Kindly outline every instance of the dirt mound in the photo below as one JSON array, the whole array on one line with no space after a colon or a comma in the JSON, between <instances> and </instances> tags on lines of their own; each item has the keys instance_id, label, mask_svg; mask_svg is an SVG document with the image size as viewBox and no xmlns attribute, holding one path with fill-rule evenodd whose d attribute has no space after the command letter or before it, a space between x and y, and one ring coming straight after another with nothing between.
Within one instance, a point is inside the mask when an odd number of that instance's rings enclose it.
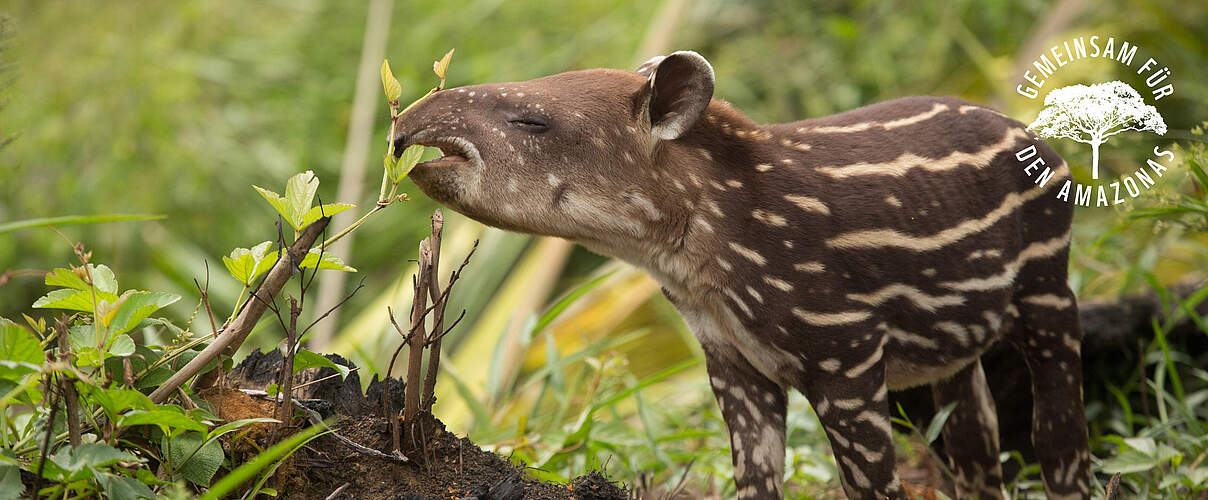
<instances>
[{"instance_id":1,"label":"dirt mound","mask_svg":"<svg viewBox=\"0 0 1208 500\"><path fill-rule=\"evenodd\" d=\"M297 452L279 468L271 486L278 490L282 499L382 499L386 500L455 499L497 500L546 499L609 500L627 498L627 492L596 471L574 479L570 485L542 482L529 478L524 470L502 457L483 450L468 439L447 431L443 423L429 415L422 415L424 435L413 441L404 437L401 450L410 462L401 462L354 449L332 435L321 436ZM361 395L358 375L354 372L343 381L335 377L306 385L298 392L299 405L336 422L332 427L340 436L369 449L389 453L391 439L388 420L381 416L380 395L387 385L396 409L401 407L403 384L396 379L384 384L374 379L365 397ZM274 417L276 403L240 389L257 391L274 382L282 358L278 352L266 353L255 352L232 372L225 389L215 389L202 393L224 419ZM273 426L259 423L246 438L224 442L235 464L256 454L256 447L265 447ZM295 387L334 374L328 367L297 374ZM296 428L310 424L304 418L292 423ZM351 364L335 355L328 357L339 364Z\"/></svg>"}]
</instances>

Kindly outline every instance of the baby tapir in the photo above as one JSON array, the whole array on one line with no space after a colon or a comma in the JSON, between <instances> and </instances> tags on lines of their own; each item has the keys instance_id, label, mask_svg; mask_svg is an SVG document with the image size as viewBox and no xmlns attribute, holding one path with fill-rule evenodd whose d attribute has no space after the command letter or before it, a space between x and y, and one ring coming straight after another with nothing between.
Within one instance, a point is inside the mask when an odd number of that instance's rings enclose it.
<instances>
[{"instance_id":1,"label":"baby tapir","mask_svg":"<svg viewBox=\"0 0 1208 500\"><path fill-rule=\"evenodd\" d=\"M1089 498L1089 456L1081 393L1080 334L1075 297L1066 283L1072 207L1053 198L1069 171L1062 159L1018 122L987 108L950 98L903 98L824 118L760 126L723 101L713 99L714 72L701 55L684 51L650 60L635 72L601 69L563 73L525 82L476 85L437 92L403 117L397 127L395 152L412 143L441 148L444 157L418 165L410 177L431 198L486 224L515 231L566 238L645 269L661 285L703 347L712 387L730 433L737 494L740 498L782 498L787 388L797 388L808 397L829 437L845 492L851 498L906 498L896 473L886 391L931 383L937 406L958 402L942 432L961 498L1003 496L995 411L978 356L1002 338L1019 348L1031 373L1035 406L1033 434L1049 498Z\"/></svg>"}]
</instances>

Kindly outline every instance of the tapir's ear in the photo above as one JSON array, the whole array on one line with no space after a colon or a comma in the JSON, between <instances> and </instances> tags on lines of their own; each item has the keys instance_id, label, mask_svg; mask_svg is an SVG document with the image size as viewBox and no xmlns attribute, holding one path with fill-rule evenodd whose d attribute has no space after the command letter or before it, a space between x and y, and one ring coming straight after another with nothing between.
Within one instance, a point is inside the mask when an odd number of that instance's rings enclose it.
<instances>
[{"instance_id":1,"label":"tapir's ear","mask_svg":"<svg viewBox=\"0 0 1208 500\"><path fill-rule=\"evenodd\" d=\"M638 68L637 73L648 77L649 113L652 134L660 140L673 140L685 133L699 118L710 102L714 88L714 72L707 60L693 51L679 51L667 56L653 58Z\"/></svg>"}]
</instances>

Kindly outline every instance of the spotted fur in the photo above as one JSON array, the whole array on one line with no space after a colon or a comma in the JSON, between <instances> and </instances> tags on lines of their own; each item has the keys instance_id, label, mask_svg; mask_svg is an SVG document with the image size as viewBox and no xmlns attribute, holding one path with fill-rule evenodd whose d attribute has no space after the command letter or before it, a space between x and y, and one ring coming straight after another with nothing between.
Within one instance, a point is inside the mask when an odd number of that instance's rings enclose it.
<instances>
[{"instance_id":1,"label":"spotted fur","mask_svg":"<svg viewBox=\"0 0 1208 500\"><path fill-rule=\"evenodd\" d=\"M1002 496L996 416L978 356L1003 339L1019 348L1032 374L1036 405L1033 434L1050 498L1088 498L1089 458L1082 404L1077 306L1066 279L1072 209L1052 196L1068 170L1061 158L1018 123L995 111L955 99L923 97L898 99L823 118L778 125L757 125L727 103L713 99L713 68L695 52L679 52L649 61L635 73L612 70L570 72L525 82L477 85L438 92L402 119L395 142L439 146L448 156L417 167L411 177L430 197L485 223L512 230L567 238L647 270L662 286L704 348L711 383L730 432L738 498L781 498L786 389L797 388L809 398L832 444L843 487L850 498L904 498L895 469L886 391L931 383L937 406L958 402L943 431L961 498ZM1052 177L1041 185L1021 173L1014 153L1034 144Z\"/></svg>"}]
</instances>

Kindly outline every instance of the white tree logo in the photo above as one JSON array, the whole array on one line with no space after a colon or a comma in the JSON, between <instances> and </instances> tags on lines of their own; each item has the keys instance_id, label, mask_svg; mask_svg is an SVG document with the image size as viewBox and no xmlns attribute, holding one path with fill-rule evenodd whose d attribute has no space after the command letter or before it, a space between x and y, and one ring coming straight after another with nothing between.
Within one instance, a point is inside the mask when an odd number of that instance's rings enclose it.
<instances>
[{"instance_id":1,"label":"white tree logo","mask_svg":"<svg viewBox=\"0 0 1208 500\"><path fill-rule=\"evenodd\" d=\"M1088 86L1079 84L1056 89L1046 95L1044 103L1045 107L1028 127L1046 138L1064 138L1092 145L1092 177L1098 180L1099 147L1111 137L1125 131L1152 131L1162 136L1166 131L1166 125L1154 106L1145 104L1139 92L1120 80Z\"/></svg>"}]
</instances>

